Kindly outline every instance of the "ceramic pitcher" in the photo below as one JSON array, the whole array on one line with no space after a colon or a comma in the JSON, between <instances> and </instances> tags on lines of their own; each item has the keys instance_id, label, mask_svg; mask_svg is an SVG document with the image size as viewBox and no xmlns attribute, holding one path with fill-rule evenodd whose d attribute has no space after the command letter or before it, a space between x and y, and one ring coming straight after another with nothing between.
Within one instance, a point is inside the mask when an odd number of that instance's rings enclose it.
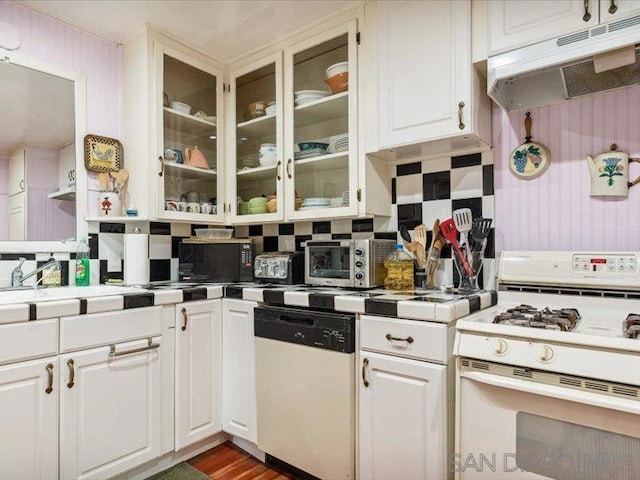
<instances>
[{"instance_id":1,"label":"ceramic pitcher","mask_svg":"<svg viewBox=\"0 0 640 480\"><path fill-rule=\"evenodd\" d=\"M609 151L601 154L593 158L589 156L586 158L590 173L591 179L591 196L618 196L627 197L629 188L640 181L640 176L631 182L629 182L629 167L631 162L640 163L640 159L634 158L630 158L627 153L616 151L617 147L614 143Z\"/></svg>"},{"instance_id":2,"label":"ceramic pitcher","mask_svg":"<svg viewBox=\"0 0 640 480\"><path fill-rule=\"evenodd\" d=\"M202 152L196 145L192 148L186 148L185 153L186 158L185 161L186 165L200 168L209 169L209 165L204 154Z\"/></svg>"}]
</instances>

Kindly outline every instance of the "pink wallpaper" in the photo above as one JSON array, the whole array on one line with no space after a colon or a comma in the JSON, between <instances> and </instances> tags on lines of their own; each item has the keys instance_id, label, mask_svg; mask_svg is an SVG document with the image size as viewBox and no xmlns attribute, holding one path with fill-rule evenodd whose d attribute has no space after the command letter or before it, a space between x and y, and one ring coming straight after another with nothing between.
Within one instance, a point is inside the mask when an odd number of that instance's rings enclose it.
<instances>
[{"instance_id":1,"label":"pink wallpaper","mask_svg":"<svg viewBox=\"0 0 640 480\"><path fill-rule=\"evenodd\" d=\"M22 45L18 52L22 55L50 63L54 65L85 74L87 78L87 132L118 138L122 138L122 93L121 86L122 64L122 49L113 43L87 33L53 18L31 10L11 1L0 1L0 20L9 23L19 31L22 39Z\"/></svg>"},{"instance_id":2,"label":"pink wallpaper","mask_svg":"<svg viewBox=\"0 0 640 480\"><path fill-rule=\"evenodd\" d=\"M492 118L495 170L494 174L496 230L496 250L640 250L640 184L630 189L628 198L616 198L590 197L590 177L585 158L588 153L593 156L608 150L612 143L633 156L640 156L640 86L620 90L569 101L556 105L531 110L533 122L532 132L533 140L545 144L550 151L552 160L549 169L541 176L532 180L520 180L510 173L507 161L512 149L524 141L524 112L507 113L494 105ZM631 164L630 179L640 175L640 164Z\"/></svg>"}]
</instances>

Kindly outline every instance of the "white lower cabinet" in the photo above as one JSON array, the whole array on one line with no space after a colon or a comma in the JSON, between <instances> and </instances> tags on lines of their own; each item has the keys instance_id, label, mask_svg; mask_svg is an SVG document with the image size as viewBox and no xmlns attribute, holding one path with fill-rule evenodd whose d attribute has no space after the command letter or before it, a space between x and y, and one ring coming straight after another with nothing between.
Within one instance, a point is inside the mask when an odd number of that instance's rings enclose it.
<instances>
[{"instance_id":1,"label":"white lower cabinet","mask_svg":"<svg viewBox=\"0 0 640 480\"><path fill-rule=\"evenodd\" d=\"M56 478L58 469L58 400L59 394L58 385L53 382L58 376L58 361L56 357L52 357L0 367L0 478L32 480Z\"/></svg>"},{"instance_id":2,"label":"white lower cabinet","mask_svg":"<svg viewBox=\"0 0 640 480\"><path fill-rule=\"evenodd\" d=\"M60 479L97 479L108 478L159 456L161 445L161 366L158 346L162 337L153 337L150 342L145 339L115 345L115 351L107 346L66 354L60 356L61 372L59 385L60 393Z\"/></svg>"},{"instance_id":3,"label":"white lower cabinet","mask_svg":"<svg viewBox=\"0 0 640 480\"><path fill-rule=\"evenodd\" d=\"M361 351L360 358L362 373L359 395L359 478L371 480L385 480L396 479L411 480L447 478L446 465L446 367L430 363Z\"/></svg>"},{"instance_id":4,"label":"white lower cabinet","mask_svg":"<svg viewBox=\"0 0 640 480\"><path fill-rule=\"evenodd\" d=\"M175 349L176 361L175 434L175 449L179 450L198 441L206 438L222 430L221 383L222 342L221 311L222 299L198 301L176 305L176 336Z\"/></svg>"},{"instance_id":5,"label":"white lower cabinet","mask_svg":"<svg viewBox=\"0 0 640 480\"><path fill-rule=\"evenodd\" d=\"M257 444L257 414L256 391L254 328L254 308L258 306L256 302L230 299L224 299L222 316L223 350L222 374L223 382L223 430Z\"/></svg>"}]
</instances>

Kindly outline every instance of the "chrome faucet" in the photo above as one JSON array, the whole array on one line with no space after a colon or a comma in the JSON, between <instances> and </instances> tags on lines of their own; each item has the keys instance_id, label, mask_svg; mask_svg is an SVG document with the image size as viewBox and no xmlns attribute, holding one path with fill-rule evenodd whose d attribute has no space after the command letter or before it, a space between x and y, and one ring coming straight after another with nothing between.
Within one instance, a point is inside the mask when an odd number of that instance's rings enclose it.
<instances>
[{"instance_id":1,"label":"chrome faucet","mask_svg":"<svg viewBox=\"0 0 640 480\"><path fill-rule=\"evenodd\" d=\"M22 271L22 266L26 259L27 258L21 257L19 259L19 264L12 270L11 277L11 283L12 287L19 287L23 286L23 282L34 275L44 270L44 269L52 266L60 272L60 265L58 261L54 259L49 260L47 263L39 267L33 271L25 275Z\"/></svg>"}]
</instances>

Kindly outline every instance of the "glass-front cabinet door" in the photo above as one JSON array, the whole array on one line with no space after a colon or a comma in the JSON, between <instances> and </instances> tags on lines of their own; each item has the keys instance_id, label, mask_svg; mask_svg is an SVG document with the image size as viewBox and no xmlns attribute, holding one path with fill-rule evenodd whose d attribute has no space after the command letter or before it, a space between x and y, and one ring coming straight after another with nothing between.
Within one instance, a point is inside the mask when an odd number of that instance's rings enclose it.
<instances>
[{"instance_id":1,"label":"glass-front cabinet door","mask_svg":"<svg viewBox=\"0 0 640 480\"><path fill-rule=\"evenodd\" d=\"M192 221L196 223L218 223L223 221L223 171L221 131L218 127L222 113L222 76L220 72L208 65L162 45L156 44L155 57L156 90L154 94L157 103L156 114L157 135L156 140L158 166L156 187L157 205L157 218Z\"/></svg>"},{"instance_id":2,"label":"glass-front cabinet door","mask_svg":"<svg viewBox=\"0 0 640 480\"><path fill-rule=\"evenodd\" d=\"M282 94L282 54L278 53L234 72L231 77L231 106L229 114L230 133L229 138L229 157L235 160L235 168L229 168L229 184L231 190L227 196L228 210L232 223L253 223L265 221L276 221L284 219L283 147Z\"/></svg>"},{"instance_id":3,"label":"glass-front cabinet door","mask_svg":"<svg viewBox=\"0 0 640 480\"><path fill-rule=\"evenodd\" d=\"M352 21L344 27L331 30L285 51L285 145L286 207L289 219L303 219L337 217L357 214L357 88L356 22Z\"/></svg>"}]
</instances>

